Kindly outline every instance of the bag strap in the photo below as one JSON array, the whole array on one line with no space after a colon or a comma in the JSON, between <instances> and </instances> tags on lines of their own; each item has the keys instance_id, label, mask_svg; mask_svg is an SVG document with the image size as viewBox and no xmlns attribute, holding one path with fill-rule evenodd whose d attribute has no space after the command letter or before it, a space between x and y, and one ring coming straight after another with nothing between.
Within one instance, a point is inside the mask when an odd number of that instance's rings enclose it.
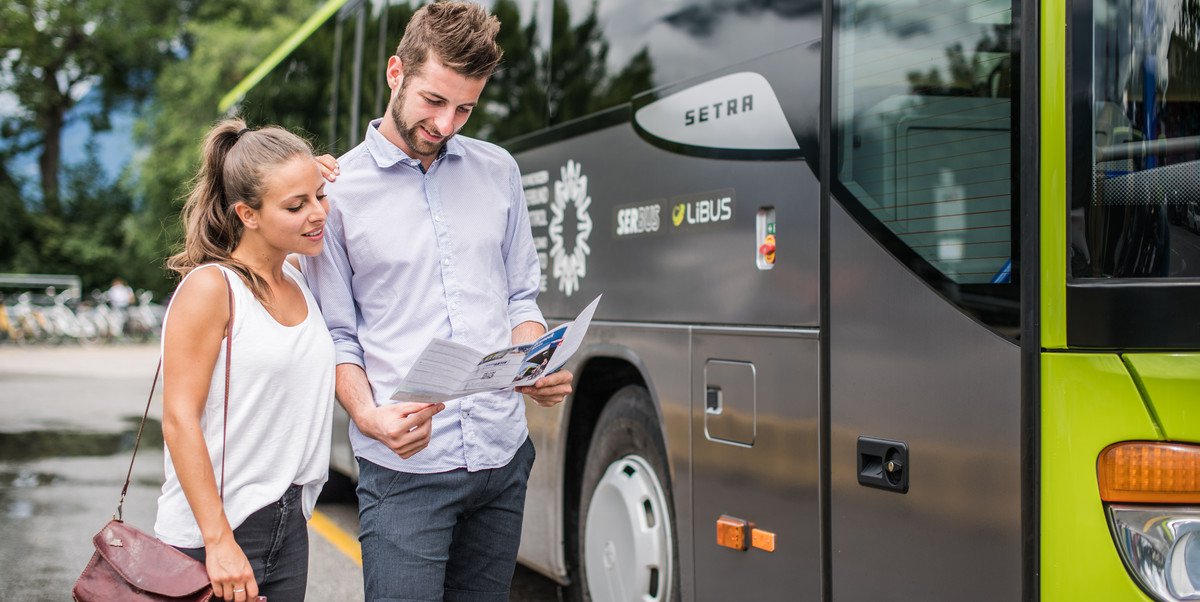
<instances>
[{"instance_id":1,"label":"bag strap","mask_svg":"<svg viewBox=\"0 0 1200 602\"><path fill-rule=\"evenodd\" d=\"M232 341L232 329L235 312L235 308L232 287L227 274L221 269L226 284L230 316L226 328L224 391L223 438L221 468L221 479L219 493L223 505L224 472L225 464L225 444L228 414ZM138 449L163 363L163 359L160 355L144 413L137 434L128 471L121 493L116 513L114 518L123 522L123 505L131 480L132 472Z\"/></svg>"}]
</instances>

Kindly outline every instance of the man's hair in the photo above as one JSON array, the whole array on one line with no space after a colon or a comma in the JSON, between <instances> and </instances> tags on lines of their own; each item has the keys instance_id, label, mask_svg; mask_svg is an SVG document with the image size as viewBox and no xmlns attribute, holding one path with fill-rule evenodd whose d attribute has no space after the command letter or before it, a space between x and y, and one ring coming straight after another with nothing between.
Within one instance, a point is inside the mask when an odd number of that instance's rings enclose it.
<instances>
[{"instance_id":1,"label":"man's hair","mask_svg":"<svg viewBox=\"0 0 1200 602\"><path fill-rule=\"evenodd\" d=\"M396 52L402 63L405 75L418 75L432 52L440 62L460 75L471 78L489 78L501 60L503 52L495 40L500 27L500 21L480 5L470 2L455 0L437 0L418 9L407 25Z\"/></svg>"}]
</instances>

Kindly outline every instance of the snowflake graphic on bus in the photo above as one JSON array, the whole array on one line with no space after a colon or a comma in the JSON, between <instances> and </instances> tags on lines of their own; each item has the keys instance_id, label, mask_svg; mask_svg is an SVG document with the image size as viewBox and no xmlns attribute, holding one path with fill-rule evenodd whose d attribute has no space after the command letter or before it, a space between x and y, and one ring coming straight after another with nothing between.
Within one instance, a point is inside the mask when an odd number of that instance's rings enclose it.
<instances>
[{"instance_id":1,"label":"snowflake graphic on bus","mask_svg":"<svg viewBox=\"0 0 1200 602\"><path fill-rule=\"evenodd\" d=\"M557 281L559 290L568 296L580 289L580 280L586 276L586 263L590 249L588 241L592 227L592 221L588 212L591 200L588 190L588 177L582 173L582 164L570 159L560 170L560 179L554 182L554 198L550 205L551 215L548 230L551 246L549 252L553 276ZM568 252L564 238L564 222L570 205L574 209L575 235L573 248Z\"/></svg>"}]
</instances>

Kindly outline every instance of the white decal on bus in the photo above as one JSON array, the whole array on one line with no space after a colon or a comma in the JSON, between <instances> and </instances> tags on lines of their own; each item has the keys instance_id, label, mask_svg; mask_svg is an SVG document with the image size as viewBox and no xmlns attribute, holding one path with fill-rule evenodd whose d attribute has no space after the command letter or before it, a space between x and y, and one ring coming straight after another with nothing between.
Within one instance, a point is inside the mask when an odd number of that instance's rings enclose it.
<instances>
[{"instance_id":1,"label":"white decal on bus","mask_svg":"<svg viewBox=\"0 0 1200 602\"><path fill-rule=\"evenodd\" d=\"M588 191L588 178L582 172L582 165L570 159L560 170L560 179L554 182L554 195L549 207L551 212L548 230L551 243L550 254L553 276L557 282L558 289L568 296L580 289L580 281L586 276L586 263L590 250L588 241L592 228L592 222L588 211L591 201ZM575 222L575 239L569 252L564 239L564 222L567 218L569 205L575 209L571 213Z\"/></svg>"}]
</instances>

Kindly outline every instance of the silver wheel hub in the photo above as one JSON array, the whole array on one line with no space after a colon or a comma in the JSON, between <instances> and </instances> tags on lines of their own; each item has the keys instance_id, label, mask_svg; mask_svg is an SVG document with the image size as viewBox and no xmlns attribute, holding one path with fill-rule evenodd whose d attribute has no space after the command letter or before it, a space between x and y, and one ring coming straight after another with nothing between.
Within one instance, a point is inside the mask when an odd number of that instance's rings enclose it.
<instances>
[{"instance_id":1,"label":"silver wheel hub","mask_svg":"<svg viewBox=\"0 0 1200 602\"><path fill-rule=\"evenodd\" d=\"M584 554L586 585L593 602L661 601L669 599L672 567L671 532L666 496L658 476L644 459L636 455L628 455L613 462L604 473L592 495L585 524L585 547Z\"/></svg>"}]
</instances>

